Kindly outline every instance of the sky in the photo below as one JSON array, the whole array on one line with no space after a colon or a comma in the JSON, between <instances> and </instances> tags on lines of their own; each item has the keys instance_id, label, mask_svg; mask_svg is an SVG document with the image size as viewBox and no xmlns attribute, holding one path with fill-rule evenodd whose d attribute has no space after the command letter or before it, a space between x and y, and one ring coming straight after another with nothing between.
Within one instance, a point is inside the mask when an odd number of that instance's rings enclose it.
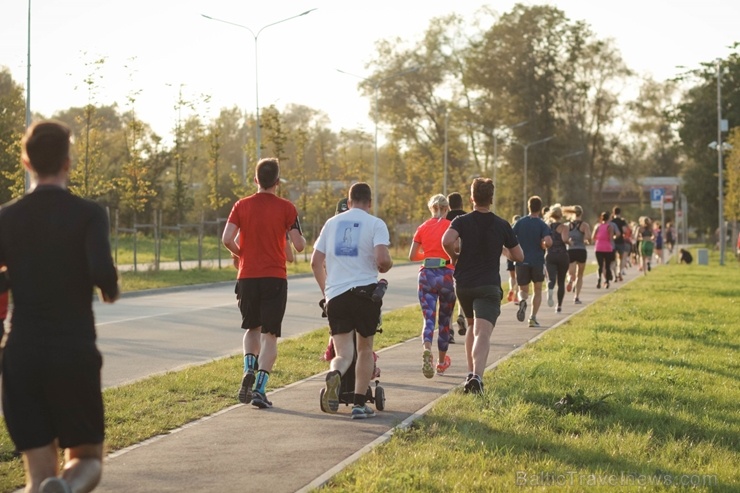
<instances>
[{"instance_id":1,"label":"sky","mask_svg":"<svg viewBox=\"0 0 740 493\"><path fill-rule=\"evenodd\" d=\"M47 117L73 106L118 104L123 112L133 106L138 116L166 139L176 125L178 93L187 101L202 101L202 94L211 96L209 103L200 103L198 113L211 119L221 108L237 106L253 113L257 105L256 81L260 107L299 104L326 112L335 131L342 128L372 130L373 124L369 117L372 101L361 96L357 86L362 77L371 76L365 65L373 58L377 40L400 38L409 44L421 38L431 19L456 12L472 24L483 4L501 14L510 10L516 2L508 0L457 0L453 2L433 0L283 0L268 2L220 0L0 0L0 66L8 67L14 80L25 88L28 44L28 6L31 1L31 110ZM628 67L662 81L683 71L676 66L698 68L701 63L727 56L733 43L739 40L740 11L733 0L623 0L617 3L600 0L551 0L547 2L519 2L528 5L548 3L562 9L571 20L585 20L600 39L613 38ZM204 18L201 14L249 27L258 39L246 29ZM266 27L270 24L315 8L311 13ZM97 79L91 92L84 81L93 74ZM94 61L102 58L106 60L97 70ZM356 75L341 74L337 69Z\"/></svg>"}]
</instances>

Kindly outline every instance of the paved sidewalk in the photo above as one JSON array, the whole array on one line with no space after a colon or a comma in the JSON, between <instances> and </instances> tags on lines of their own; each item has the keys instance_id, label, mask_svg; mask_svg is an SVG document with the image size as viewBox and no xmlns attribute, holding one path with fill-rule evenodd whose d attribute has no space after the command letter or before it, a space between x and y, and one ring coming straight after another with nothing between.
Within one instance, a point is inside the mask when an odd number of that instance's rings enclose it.
<instances>
[{"instance_id":1,"label":"paved sidewalk","mask_svg":"<svg viewBox=\"0 0 740 493\"><path fill-rule=\"evenodd\" d=\"M450 346L451 367L445 375L427 379L421 374L421 343L416 339L380 351L378 365L381 369L380 384L386 393L386 407L369 420L350 420L350 406L341 406L337 415L323 414L319 408L319 393L324 384L324 373L268 394L275 407L265 410L239 404L165 435L112 454L105 461L103 479L96 492L203 492L226 491L253 492L268 491L272 493L304 491L320 486L334 474L376 445L386 440L397 426L405 426L423 414L438 399L462 384L466 375L463 337L455 335L459 343ZM602 296L620 288L625 283L614 283L610 289L595 290L596 277L592 274L585 279L581 305L573 305L573 293L566 293L562 314L556 314L554 309L547 306L545 292L538 317L542 327L538 329L527 328L527 322L516 321L516 307L511 303L505 304L492 337L488 364L493 366L522 346L547 330L555 327ZM628 281L638 277L637 268L629 269Z\"/></svg>"}]
</instances>

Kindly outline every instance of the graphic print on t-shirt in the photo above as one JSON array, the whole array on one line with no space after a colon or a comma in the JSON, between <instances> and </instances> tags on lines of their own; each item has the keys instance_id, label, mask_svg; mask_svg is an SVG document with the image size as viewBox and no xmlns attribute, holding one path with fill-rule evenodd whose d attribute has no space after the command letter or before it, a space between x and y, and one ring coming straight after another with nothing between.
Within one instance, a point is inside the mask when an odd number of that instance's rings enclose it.
<instances>
[{"instance_id":1,"label":"graphic print on t-shirt","mask_svg":"<svg viewBox=\"0 0 740 493\"><path fill-rule=\"evenodd\" d=\"M360 237L361 229L361 223L350 221L341 221L338 225L335 246L335 256L341 256L358 257L358 241Z\"/></svg>"}]
</instances>

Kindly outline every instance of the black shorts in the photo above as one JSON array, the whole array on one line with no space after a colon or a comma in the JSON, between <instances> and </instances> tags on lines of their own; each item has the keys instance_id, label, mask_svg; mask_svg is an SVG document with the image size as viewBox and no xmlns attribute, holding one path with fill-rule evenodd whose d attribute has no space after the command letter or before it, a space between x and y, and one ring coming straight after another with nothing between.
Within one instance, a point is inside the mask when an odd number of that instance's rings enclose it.
<instances>
[{"instance_id":1,"label":"black shorts","mask_svg":"<svg viewBox=\"0 0 740 493\"><path fill-rule=\"evenodd\" d=\"M332 335L349 333L355 329L362 337L371 337L376 333L380 320L382 302L376 303L369 298L349 290L329 300L326 305L326 310Z\"/></svg>"},{"instance_id":2,"label":"black shorts","mask_svg":"<svg viewBox=\"0 0 740 493\"><path fill-rule=\"evenodd\" d=\"M474 318L487 320L495 326L498 318L501 312L501 301L503 296L503 292L500 285L488 285L470 288L460 288L456 286L456 294L466 318Z\"/></svg>"},{"instance_id":3,"label":"black shorts","mask_svg":"<svg viewBox=\"0 0 740 493\"><path fill-rule=\"evenodd\" d=\"M512 272L510 271L515 271L515 263L512 261L507 259L506 264L506 270Z\"/></svg>"},{"instance_id":4,"label":"black shorts","mask_svg":"<svg viewBox=\"0 0 740 493\"><path fill-rule=\"evenodd\" d=\"M285 313L287 298L287 279L267 277L269 278L257 278L239 279L237 283L237 292L238 304L242 317L241 329L255 329L261 327L261 332L271 334L280 337L282 321Z\"/></svg>"},{"instance_id":5,"label":"black shorts","mask_svg":"<svg viewBox=\"0 0 740 493\"><path fill-rule=\"evenodd\" d=\"M569 262L571 263L575 262L582 263L586 263L587 259L587 249L568 249Z\"/></svg>"},{"instance_id":6,"label":"black shorts","mask_svg":"<svg viewBox=\"0 0 740 493\"><path fill-rule=\"evenodd\" d=\"M61 448L100 444L104 441L104 413L100 373L102 365L102 357L92 341L65 341L59 344L11 344L4 350L2 400L4 416L9 433L18 451L23 451L48 445L57 439Z\"/></svg>"},{"instance_id":7,"label":"black shorts","mask_svg":"<svg viewBox=\"0 0 740 493\"><path fill-rule=\"evenodd\" d=\"M520 286L525 286L530 284L530 282L538 283L543 282L545 278L544 271L544 265L516 264L516 274L517 284Z\"/></svg>"}]
</instances>

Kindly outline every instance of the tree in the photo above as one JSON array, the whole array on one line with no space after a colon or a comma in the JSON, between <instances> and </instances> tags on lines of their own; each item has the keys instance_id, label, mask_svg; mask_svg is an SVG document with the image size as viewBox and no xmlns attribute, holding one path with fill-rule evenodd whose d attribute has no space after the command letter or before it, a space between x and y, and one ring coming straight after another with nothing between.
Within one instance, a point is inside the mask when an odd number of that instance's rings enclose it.
<instances>
[{"instance_id":1,"label":"tree","mask_svg":"<svg viewBox=\"0 0 740 493\"><path fill-rule=\"evenodd\" d=\"M8 69L3 67L0 72L0 203L4 203L23 194L25 189L25 173L20 161L21 148L20 143L25 127L25 100L23 96L23 88L14 82Z\"/></svg>"}]
</instances>

